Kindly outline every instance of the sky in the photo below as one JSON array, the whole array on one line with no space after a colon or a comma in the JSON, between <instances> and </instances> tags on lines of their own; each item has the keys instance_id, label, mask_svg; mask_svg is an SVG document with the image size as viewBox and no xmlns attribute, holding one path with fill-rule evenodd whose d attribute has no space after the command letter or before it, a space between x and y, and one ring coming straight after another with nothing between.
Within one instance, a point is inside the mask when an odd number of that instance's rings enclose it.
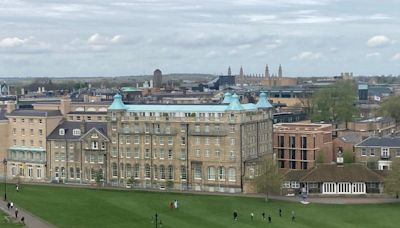
<instances>
[{"instance_id":1,"label":"sky","mask_svg":"<svg viewBox=\"0 0 400 228\"><path fill-rule=\"evenodd\" d=\"M233 74L238 74L241 66L246 74L262 74L267 63L271 73L276 74L281 63L284 76L294 77L309 76L328 76L337 75L343 72L352 72L356 75L400 75L400 0L180 0L116 0L112 1L92 0L0 0L0 77L34 77L41 76L56 77L141 75L152 74L158 67L164 74L173 73L192 73L225 74L230 65Z\"/></svg>"}]
</instances>

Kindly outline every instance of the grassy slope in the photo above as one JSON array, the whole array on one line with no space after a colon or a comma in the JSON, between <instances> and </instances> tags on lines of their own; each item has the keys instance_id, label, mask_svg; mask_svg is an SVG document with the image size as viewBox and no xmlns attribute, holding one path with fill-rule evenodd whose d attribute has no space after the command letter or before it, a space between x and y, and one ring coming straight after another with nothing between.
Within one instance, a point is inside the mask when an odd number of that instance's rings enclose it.
<instances>
[{"instance_id":1,"label":"grassy slope","mask_svg":"<svg viewBox=\"0 0 400 228\"><path fill-rule=\"evenodd\" d=\"M157 211L160 215L163 222L163 227L207 227L211 228L218 227L263 227L267 225L261 221L261 214L263 210L272 215L272 224L268 227L322 227L326 228L335 227L397 227L400 222L398 215L400 204L358 205L322 205L318 204L302 205L298 203L275 201L265 203L263 199L236 197L211 196L163 193L114 191L108 190L80 189L37 186L24 186L20 193L15 192L12 185L10 186L8 196L19 206L26 209L60 227L156 227L151 222L151 217ZM168 203L176 199L180 202L180 211L171 211L168 207ZM239 214L239 222L232 222L232 210L237 210ZM297 221L293 225L290 219L290 213L293 209L296 213ZM278 214L279 207L283 209L283 217L279 219ZM253 210L255 214L255 221L250 221L250 214Z\"/></svg>"}]
</instances>

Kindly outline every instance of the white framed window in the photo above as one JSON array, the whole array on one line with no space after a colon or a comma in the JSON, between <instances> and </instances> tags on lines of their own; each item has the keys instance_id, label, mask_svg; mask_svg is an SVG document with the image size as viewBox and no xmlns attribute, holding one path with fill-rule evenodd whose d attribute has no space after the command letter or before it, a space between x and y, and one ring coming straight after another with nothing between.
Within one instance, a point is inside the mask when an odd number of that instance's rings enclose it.
<instances>
[{"instance_id":1,"label":"white framed window","mask_svg":"<svg viewBox=\"0 0 400 228\"><path fill-rule=\"evenodd\" d=\"M208 133L210 130L210 128L208 124L207 123L204 127L204 132Z\"/></svg>"},{"instance_id":2,"label":"white framed window","mask_svg":"<svg viewBox=\"0 0 400 228\"><path fill-rule=\"evenodd\" d=\"M228 170L228 181L233 182L237 181L236 180L236 169L232 167L231 166Z\"/></svg>"},{"instance_id":3,"label":"white framed window","mask_svg":"<svg viewBox=\"0 0 400 228\"><path fill-rule=\"evenodd\" d=\"M195 155L196 157L200 157L200 152L201 154L200 149L196 148L198 149L195 149Z\"/></svg>"},{"instance_id":4,"label":"white framed window","mask_svg":"<svg viewBox=\"0 0 400 228\"><path fill-rule=\"evenodd\" d=\"M215 152L215 157L218 157L216 158L220 157L221 153L220 149L216 149Z\"/></svg>"},{"instance_id":5,"label":"white framed window","mask_svg":"<svg viewBox=\"0 0 400 228\"><path fill-rule=\"evenodd\" d=\"M131 158L132 156L132 152L130 147L127 147L126 150L126 158Z\"/></svg>"},{"instance_id":6,"label":"white framed window","mask_svg":"<svg viewBox=\"0 0 400 228\"><path fill-rule=\"evenodd\" d=\"M134 149L134 158L140 158L140 148L136 147Z\"/></svg>"},{"instance_id":7,"label":"white framed window","mask_svg":"<svg viewBox=\"0 0 400 228\"><path fill-rule=\"evenodd\" d=\"M206 136L205 141L205 145L209 145L210 142L208 141L210 141L208 136L207 138Z\"/></svg>"},{"instance_id":8,"label":"white framed window","mask_svg":"<svg viewBox=\"0 0 400 228\"><path fill-rule=\"evenodd\" d=\"M291 188L300 188L300 185L298 181L291 181Z\"/></svg>"},{"instance_id":9,"label":"white framed window","mask_svg":"<svg viewBox=\"0 0 400 228\"><path fill-rule=\"evenodd\" d=\"M181 145L186 145L186 137L183 137L182 135L181 140Z\"/></svg>"},{"instance_id":10,"label":"white framed window","mask_svg":"<svg viewBox=\"0 0 400 228\"><path fill-rule=\"evenodd\" d=\"M384 158L389 158L390 157L390 153L389 148L381 148L381 157Z\"/></svg>"},{"instance_id":11,"label":"white framed window","mask_svg":"<svg viewBox=\"0 0 400 228\"><path fill-rule=\"evenodd\" d=\"M220 137L216 137L215 140L215 145L218 146L220 145Z\"/></svg>"},{"instance_id":12,"label":"white framed window","mask_svg":"<svg viewBox=\"0 0 400 228\"><path fill-rule=\"evenodd\" d=\"M96 141L92 141L92 145L91 143L92 147L91 145L92 149L98 149L99 147L98 146L98 142Z\"/></svg>"},{"instance_id":13,"label":"white framed window","mask_svg":"<svg viewBox=\"0 0 400 228\"><path fill-rule=\"evenodd\" d=\"M290 186L290 181L284 181L282 185L283 188L290 188L291 184Z\"/></svg>"},{"instance_id":14,"label":"white framed window","mask_svg":"<svg viewBox=\"0 0 400 228\"><path fill-rule=\"evenodd\" d=\"M186 180L187 178L187 174L186 167L185 166L181 166L181 170L180 168L181 172L181 178L182 180Z\"/></svg>"},{"instance_id":15,"label":"white framed window","mask_svg":"<svg viewBox=\"0 0 400 228\"><path fill-rule=\"evenodd\" d=\"M159 136L159 145L164 145L164 137L163 136Z\"/></svg>"},{"instance_id":16,"label":"white framed window","mask_svg":"<svg viewBox=\"0 0 400 228\"><path fill-rule=\"evenodd\" d=\"M195 137L195 145L200 145L200 137Z\"/></svg>"},{"instance_id":17,"label":"white framed window","mask_svg":"<svg viewBox=\"0 0 400 228\"><path fill-rule=\"evenodd\" d=\"M204 155L205 157L209 157L209 149L205 149L204 151Z\"/></svg>"},{"instance_id":18,"label":"white framed window","mask_svg":"<svg viewBox=\"0 0 400 228\"><path fill-rule=\"evenodd\" d=\"M219 167L218 168L218 179L221 180L225 180L225 168L221 166Z\"/></svg>"},{"instance_id":19,"label":"white framed window","mask_svg":"<svg viewBox=\"0 0 400 228\"><path fill-rule=\"evenodd\" d=\"M165 180L165 169L164 165L160 165L160 169L159 167L160 173L160 178L161 180Z\"/></svg>"},{"instance_id":20,"label":"white framed window","mask_svg":"<svg viewBox=\"0 0 400 228\"><path fill-rule=\"evenodd\" d=\"M185 149L181 149L180 158L182 160L186 160L186 150Z\"/></svg>"},{"instance_id":21,"label":"white framed window","mask_svg":"<svg viewBox=\"0 0 400 228\"><path fill-rule=\"evenodd\" d=\"M145 166L145 177L146 179L150 179L151 175L151 171L150 166L151 165L147 164Z\"/></svg>"},{"instance_id":22,"label":"white framed window","mask_svg":"<svg viewBox=\"0 0 400 228\"><path fill-rule=\"evenodd\" d=\"M365 148L361 148L361 156L367 156L367 149Z\"/></svg>"},{"instance_id":23,"label":"white framed window","mask_svg":"<svg viewBox=\"0 0 400 228\"><path fill-rule=\"evenodd\" d=\"M73 129L73 135L76 136L80 136L81 134L81 130L79 129Z\"/></svg>"},{"instance_id":24,"label":"white framed window","mask_svg":"<svg viewBox=\"0 0 400 228\"><path fill-rule=\"evenodd\" d=\"M173 137L172 136L168 136L168 145L173 145Z\"/></svg>"},{"instance_id":25,"label":"white framed window","mask_svg":"<svg viewBox=\"0 0 400 228\"><path fill-rule=\"evenodd\" d=\"M150 144L150 136L149 135L145 135L145 144Z\"/></svg>"},{"instance_id":26,"label":"white framed window","mask_svg":"<svg viewBox=\"0 0 400 228\"><path fill-rule=\"evenodd\" d=\"M150 158L150 149L146 148L145 151L145 158Z\"/></svg>"},{"instance_id":27,"label":"white framed window","mask_svg":"<svg viewBox=\"0 0 400 228\"><path fill-rule=\"evenodd\" d=\"M215 180L215 168L211 166L209 167L208 168L208 180Z\"/></svg>"},{"instance_id":28,"label":"white framed window","mask_svg":"<svg viewBox=\"0 0 400 228\"><path fill-rule=\"evenodd\" d=\"M140 138L140 136L139 135L135 135L134 138L134 144L139 144Z\"/></svg>"},{"instance_id":29,"label":"white framed window","mask_svg":"<svg viewBox=\"0 0 400 228\"><path fill-rule=\"evenodd\" d=\"M164 159L164 149L162 148L160 148L160 154L159 158L162 159Z\"/></svg>"},{"instance_id":30,"label":"white framed window","mask_svg":"<svg viewBox=\"0 0 400 228\"><path fill-rule=\"evenodd\" d=\"M171 160L173 159L173 151L174 150L170 149L168 151L168 159Z\"/></svg>"},{"instance_id":31,"label":"white framed window","mask_svg":"<svg viewBox=\"0 0 400 228\"><path fill-rule=\"evenodd\" d=\"M195 165L194 170L195 171L194 174L194 178L197 179L202 179L202 174L201 165Z\"/></svg>"}]
</instances>

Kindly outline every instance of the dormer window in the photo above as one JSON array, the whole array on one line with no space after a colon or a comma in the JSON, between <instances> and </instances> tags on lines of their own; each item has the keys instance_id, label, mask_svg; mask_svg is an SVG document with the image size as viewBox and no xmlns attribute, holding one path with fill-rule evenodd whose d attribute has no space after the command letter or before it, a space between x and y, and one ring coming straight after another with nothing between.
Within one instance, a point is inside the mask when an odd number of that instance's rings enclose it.
<instances>
[{"instance_id":1,"label":"dormer window","mask_svg":"<svg viewBox=\"0 0 400 228\"><path fill-rule=\"evenodd\" d=\"M59 128L59 135L65 135L65 129L61 128L60 130Z\"/></svg>"},{"instance_id":2,"label":"dormer window","mask_svg":"<svg viewBox=\"0 0 400 228\"><path fill-rule=\"evenodd\" d=\"M79 129L73 129L73 135L76 136L80 136L81 134L81 130Z\"/></svg>"}]
</instances>

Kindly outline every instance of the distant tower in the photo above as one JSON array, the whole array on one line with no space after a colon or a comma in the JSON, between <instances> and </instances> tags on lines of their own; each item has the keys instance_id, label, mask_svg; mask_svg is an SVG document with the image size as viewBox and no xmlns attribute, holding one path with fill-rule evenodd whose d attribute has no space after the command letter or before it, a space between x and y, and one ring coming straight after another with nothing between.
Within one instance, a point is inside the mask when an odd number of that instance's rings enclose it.
<instances>
[{"instance_id":1,"label":"distant tower","mask_svg":"<svg viewBox=\"0 0 400 228\"><path fill-rule=\"evenodd\" d=\"M244 77L243 69L241 65L240 70L240 74L239 74L241 78Z\"/></svg>"},{"instance_id":2,"label":"distant tower","mask_svg":"<svg viewBox=\"0 0 400 228\"><path fill-rule=\"evenodd\" d=\"M228 70L228 76L231 76L231 69L229 65Z\"/></svg>"},{"instance_id":3,"label":"distant tower","mask_svg":"<svg viewBox=\"0 0 400 228\"><path fill-rule=\"evenodd\" d=\"M268 64L266 64L265 72L265 76L266 78L270 78L270 76Z\"/></svg>"},{"instance_id":4,"label":"distant tower","mask_svg":"<svg viewBox=\"0 0 400 228\"><path fill-rule=\"evenodd\" d=\"M281 78L282 78L283 73L282 72L282 67L283 66L279 65L278 73L278 77Z\"/></svg>"},{"instance_id":5,"label":"distant tower","mask_svg":"<svg viewBox=\"0 0 400 228\"><path fill-rule=\"evenodd\" d=\"M162 86L162 74L161 70L157 69L154 71L153 78L154 88L161 88Z\"/></svg>"}]
</instances>

